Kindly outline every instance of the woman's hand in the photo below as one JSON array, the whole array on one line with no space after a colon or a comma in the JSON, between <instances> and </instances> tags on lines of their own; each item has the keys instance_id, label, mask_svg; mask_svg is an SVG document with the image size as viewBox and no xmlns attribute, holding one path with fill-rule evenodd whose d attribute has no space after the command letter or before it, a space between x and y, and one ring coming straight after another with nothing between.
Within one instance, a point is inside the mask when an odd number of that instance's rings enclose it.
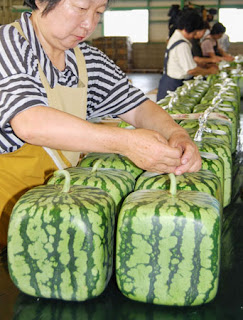
<instances>
[{"instance_id":1,"label":"woman's hand","mask_svg":"<svg viewBox=\"0 0 243 320\"><path fill-rule=\"evenodd\" d=\"M139 129L133 130L133 135L127 144L128 148L127 155L130 159L140 167L146 170L158 172L174 173L178 175L187 172L191 172L198 171L201 167L201 158L197 147L184 129L174 122L174 121L168 113L156 104L149 100L138 107L121 116L125 122L131 123L136 127L151 129L152 130ZM136 142L131 143L132 140Z\"/></svg>"},{"instance_id":2,"label":"woman's hand","mask_svg":"<svg viewBox=\"0 0 243 320\"><path fill-rule=\"evenodd\" d=\"M219 69L217 65L211 65L206 69L208 70L208 74L217 74L219 71Z\"/></svg>"},{"instance_id":3,"label":"woman's hand","mask_svg":"<svg viewBox=\"0 0 243 320\"><path fill-rule=\"evenodd\" d=\"M182 153L180 146L176 147L170 146L168 142L162 135L155 131L144 129L136 129L130 131L131 135L127 144L127 147L124 153L127 157L131 159L137 166L145 170L150 171L162 173L175 173L175 170L182 165L181 161Z\"/></svg>"},{"instance_id":4,"label":"woman's hand","mask_svg":"<svg viewBox=\"0 0 243 320\"><path fill-rule=\"evenodd\" d=\"M214 55L215 56L211 56L213 57L207 59L210 59L210 62L215 63L220 63L218 62L222 61L222 57Z\"/></svg>"},{"instance_id":5,"label":"woman's hand","mask_svg":"<svg viewBox=\"0 0 243 320\"><path fill-rule=\"evenodd\" d=\"M180 148L182 153L181 161L181 165L178 166L175 170L175 174L178 175L182 174L186 172L197 172L201 167L201 157L198 148L194 142L191 139L187 133L184 133L180 131L175 131L171 136L169 140L169 145L174 148Z\"/></svg>"},{"instance_id":6,"label":"woman's hand","mask_svg":"<svg viewBox=\"0 0 243 320\"><path fill-rule=\"evenodd\" d=\"M222 56L223 60L230 62L234 61L234 57L232 55L228 54L224 55L223 58Z\"/></svg>"}]
</instances>

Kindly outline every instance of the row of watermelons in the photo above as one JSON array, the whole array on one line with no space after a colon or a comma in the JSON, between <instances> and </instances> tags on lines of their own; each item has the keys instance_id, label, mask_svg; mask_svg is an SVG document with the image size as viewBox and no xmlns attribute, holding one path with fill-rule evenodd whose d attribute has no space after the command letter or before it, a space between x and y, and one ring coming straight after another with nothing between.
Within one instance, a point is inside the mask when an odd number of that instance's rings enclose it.
<instances>
[{"instance_id":1,"label":"row of watermelons","mask_svg":"<svg viewBox=\"0 0 243 320\"><path fill-rule=\"evenodd\" d=\"M93 153L86 155L77 167L56 172L46 185L35 187L24 194L14 207L10 222L8 237L8 260L10 275L16 286L22 291L32 296L77 301L83 301L100 295L108 285L113 269L113 261L115 256L117 284L122 293L130 299L157 304L170 305L197 305L209 302L214 298L217 292L219 277L222 209L231 202L232 154L236 151L239 114L239 90L232 78L223 76L206 81L198 79L186 83L180 90L183 94L176 97L179 101L176 105L177 121L186 128L197 143L202 156L202 169L197 173L188 173L177 177L170 175L144 172L123 155ZM191 98L197 97L189 112L178 114L179 106L192 99L186 96L186 87Z\"/></svg>"}]
</instances>

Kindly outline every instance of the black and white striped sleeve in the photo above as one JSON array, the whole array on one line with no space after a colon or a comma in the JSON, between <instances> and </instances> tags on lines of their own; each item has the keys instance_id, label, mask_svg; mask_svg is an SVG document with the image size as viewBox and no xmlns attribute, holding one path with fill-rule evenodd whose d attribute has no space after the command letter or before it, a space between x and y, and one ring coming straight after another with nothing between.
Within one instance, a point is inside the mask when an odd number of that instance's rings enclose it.
<instances>
[{"instance_id":1,"label":"black and white striped sleeve","mask_svg":"<svg viewBox=\"0 0 243 320\"><path fill-rule=\"evenodd\" d=\"M115 117L128 111L136 107L146 100L148 99L141 90L133 86L124 72L110 59L106 55L96 48L95 48L83 43L80 46L85 58L88 74L88 91L87 118L100 117L108 115Z\"/></svg>"},{"instance_id":2,"label":"black and white striped sleeve","mask_svg":"<svg viewBox=\"0 0 243 320\"><path fill-rule=\"evenodd\" d=\"M38 75L38 66L37 61L32 52L27 41L23 38L13 26L7 25L0 28L0 106L0 129L3 130L9 127L9 121L19 112L31 107L39 105L47 105L47 100L45 92Z\"/></svg>"}]
</instances>

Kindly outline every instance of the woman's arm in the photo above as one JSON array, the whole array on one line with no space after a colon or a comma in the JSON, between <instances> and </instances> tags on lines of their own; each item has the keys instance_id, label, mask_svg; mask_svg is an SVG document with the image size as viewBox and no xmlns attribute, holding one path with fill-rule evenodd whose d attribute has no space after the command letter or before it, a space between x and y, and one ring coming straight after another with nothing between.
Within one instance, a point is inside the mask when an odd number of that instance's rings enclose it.
<instances>
[{"instance_id":1,"label":"woman's arm","mask_svg":"<svg viewBox=\"0 0 243 320\"><path fill-rule=\"evenodd\" d=\"M221 48L218 49L218 50L221 55L222 59L223 60L230 61L234 61L234 57L226 52Z\"/></svg>"},{"instance_id":2,"label":"woman's arm","mask_svg":"<svg viewBox=\"0 0 243 320\"><path fill-rule=\"evenodd\" d=\"M194 60L199 66L200 64L205 65L211 63L215 63L213 64L220 62L222 59L223 58L218 56L208 57L204 57L194 56Z\"/></svg>"},{"instance_id":3,"label":"woman's arm","mask_svg":"<svg viewBox=\"0 0 243 320\"><path fill-rule=\"evenodd\" d=\"M234 60L234 57L231 55L227 53L220 47L218 47L218 51L221 56L219 56L216 55L211 41L208 38L208 40L202 43L201 46L203 54L203 55L208 57L212 59L217 59L218 56L221 59L221 60L232 61Z\"/></svg>"},{"instance_id":4,"label":"woman's arm","mask_svg":"<svg viewBox=\"0 0 243 320\"><path fill-rule=\"evenodd\" d=\"M219 70L217 66L213 65L209 66L211 67L202 67L198 66L195 68L188 71L188 74L193 76L197 76L200 75L205 76L211 74L217 74Z\"/></svg>"},{"instance_id":5,"label":"woman's arm","mask_svg":"<svg viewBox=\"0 0 243 320\"><path fill-rule=\"evenodd\" d=\"M166 139L176 131L184 132L184 129L178 127L169 116L162 111L153 115L142 107L140 108L143 104L139 107L140 111L133 112L140 117L134 124L133 115L131 115L131 123L136 125L142 129L129 130L116 127L94 124L50 107L45 107L39 106L28 109L16 115L11 121L11 125L16 135L23 140L31 144L49 147L56 149L87 152L103 152L118 153L126 155L137 165L145 170L160 172L175 172L177 167L181 165L182 148L170 145ZM151 116L150 122L142 121L143 116L147 116ZM163 130L159 131L159 122L156 118L160 113L160 126ZM166 133L166 126L170 134L164 137L161 133ZM130 116L128 115L123 118L129 120ZM152 125L153 121L156 121L156 126ZM151 104L157 106L154 102Z\"/></svg>"}]
</instances>

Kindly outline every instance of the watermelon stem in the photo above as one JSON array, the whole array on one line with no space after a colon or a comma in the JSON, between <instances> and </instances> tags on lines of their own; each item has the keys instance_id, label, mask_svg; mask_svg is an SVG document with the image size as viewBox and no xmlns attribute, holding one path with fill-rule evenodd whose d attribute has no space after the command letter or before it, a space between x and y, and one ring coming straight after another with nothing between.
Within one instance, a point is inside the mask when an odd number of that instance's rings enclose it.
<instances>
[{"instance_id":1,"label":"watermelon stem","mask_svg":"<svg viewBox=\"0 0 243 320\"><path fill-rule=\"evenodd\" d=\"M172 173L167 174L169 175L170 181L170 188L169 192L170 192L172 196L175 196L177 192L177 189L176 176Z\"/></svg>"},{"instance_id":2,"label":"watermelon stem","mask_svg":"<svg viewBox=\"0 0 243 320\"><path fill-rule=\"evenodd\" d=\"M98 168L100 165L100 163L104 160L102 159L97 159L99 160L95 161L95 163L93 167L92 168L91 173L92 173L96 172Z\"/></svg>"},{"instance_id":3,"label":"watermelon stem","mask_svg":"<svg viewBox=\"0 0 243 320\"><path fill-rule=\"evenodd\" d=\"M66 193L70 191L70 182L71 178L70 177L70 173L66 170L58 170L54 172L54 176L59 177L64 177L65 180L63 186L61 193L62 192Z\"/></svg>"}]
</instances>

